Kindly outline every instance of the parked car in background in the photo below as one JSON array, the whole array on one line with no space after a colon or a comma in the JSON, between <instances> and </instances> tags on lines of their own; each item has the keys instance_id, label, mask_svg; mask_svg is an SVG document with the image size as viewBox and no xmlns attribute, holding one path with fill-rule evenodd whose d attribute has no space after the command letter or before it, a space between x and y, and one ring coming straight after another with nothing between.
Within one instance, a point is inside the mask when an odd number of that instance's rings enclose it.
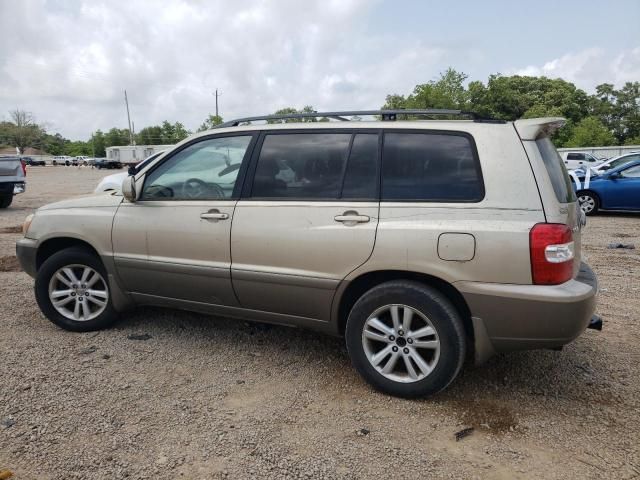
<instances>
[{"instance_id":1,"label":"parked car in background","mask_svg":"<svg viewBox=\"0 0 640 480\"><path fill-rule=\"evenodd\" d=\"M604 162L604 159L597 158L593 155L588 153L578 152L563 152L561 156L567 169L569 170L573 170L582 166L587 166L594 167L599 165Z\"/></svg>"},{"instance_id":2,"label":"parked car in background","mask_svg":"<svg viewBox=\"0 0 640 480\"><path fill-rule=\"evenodd\" d=\"M18 156L0 156L0 208L6 208L11 205L14 195L25 192L26 186L26 164Z\"/></svg>"},{"instance_id":3,"label":"parked car in background","mask_svg":"<svg viewBox=\"0 0 640 480\"><path fill-rule=\"evenodd\" d=\"M387 110L255 117L237 120L189 137L124 180L121 195L101 195L70 199L42 207L24 221L24 237L17 242L17 254L24 271L35 278L35 296L43 314L59 327L73 331L89 331L110 327L124 309L137 305L155 305L314 329L346 338L347 351L356 370L378 390L404 397L425 396L443 390L455 379L468 355L480 363L499 351L562 347L599 322L593 317L597 288L596 276L581 259L580 243L583 219L564 166L549 136L565 122L560 118L525 119L514 122L489 121L458 111L463 120L399 121L399 114L453 117L452 110ZM317 117L374 116L382 120L265 124L273 119Z\"/></svg>"},{"instance_id":4,"label":"parked car in background","mask_svg":"<svg viewBox=\"0 0 640 480\"><path fill-rule=\"evenodd\" d=\"M65 155L62 155L58 156L54 156L52 159L52 163L54 166L59 165L69 166L73 164L74 158Z\"/></svg>"},{"instance_id":5,"label":"parked car in background","mask_svg":"<svg viewBox=\"0 0 640 480\"><path fill-rule=\"evenodd\" d=\"M89 160L92 158L88 156L75 156L73 160L73 164L76 165L81 165L85 166L89 165Z\"/></svg>"},{"instance_id":6,"label":"parked car in background","mask_svg":"<svg viewBox=\"0 0 640 480\"><path fill-rule=\"evenodd\" d=\"M95 162L94 166L99 169L119 169L123 167L123 164L119 161L115 160L111 160L104 158L98 158Z\"/></svg>"},{"instance_id":7,"label":"parked car in background","mask_svg":"<svg viewBox=\"0 0 640 480\"><path fill-rule=\"evenodd\" d=\"M45 160L40 160L34 159L31 157L21 157L21 160L26 164L24 165L33 166L45 166L46 164Z\"/></svg>"},{"instance_id":8,"label":"parked car in background","mask_svg":"<svg viewBox=\"0 0 640 480\"><path fill-rule=\"evenodd\" d=\"M101 180L94 191L95 193L115 191L120 191L124 179L129 175L135 175L139 170L143 168L149 163L161 155L165 151L160 151L150 156L136 165L129 167L129 171L108 175Z\"/></svg>"},{"instance_id":9,"label":"parked car in background","mask_svg":"<svg viewBox=\"0 0 640 480\"><path fill-rule=\"evenodd\" d=\"M629 211L640 211L640 159L636 159L618 166L591 178L587 181L581 178L578 183L574 182L574 186L580 207L586 215L593 215L602 210Z\"/></svg>"},{"instance_id":10,"label":"parked car in background","mask_svg":"<svg viewBox=\"0 0 640 480\"><path fill-rule=\"evenodd\" d=\"M591 175L598 175L607 171L618 167L635 160L640 160L640 152L632 152L612 158L594 167L587 167L583 166L575 170L575 173L580 177L584 177L586 174L586 168L591 168Z\"/></svg>"}]
</instances>

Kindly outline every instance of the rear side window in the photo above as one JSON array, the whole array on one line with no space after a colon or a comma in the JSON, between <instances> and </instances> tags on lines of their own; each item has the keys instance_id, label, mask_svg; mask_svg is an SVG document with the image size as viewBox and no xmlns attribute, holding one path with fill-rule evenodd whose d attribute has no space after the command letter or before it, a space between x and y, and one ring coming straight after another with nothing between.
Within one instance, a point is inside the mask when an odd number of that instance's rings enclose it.
<instances>
[{"instance_id":1,"label":"rear side window","mask_svg":"<svg viewBox=\"0 0 640 480\"><path fill-rule=\"evenodd\" d=\"M472 140L468 135L441 133L393 133L385 133L383 151L382 188L382 200L393 201L468 202L479 202L484 196L484 187L478 157Z\"/></svg>"},{"instance_id":2,"label":"rear side window","mask_svg":"<svg viewBox=\"0 0 640 480\"><path fill-rule=\"evenodd\" d=\"M567 160L584 160L584 154L576 153L569 153L567 156Z\"/></svg>"},{"instance_id":3,"label":"rear side window","mask_svg":"<svg viewBox=\"0 0 640 480\"><path fill-rule=\"evenodd\" d=\"M555 194L559 202L564 203L570 203L576 201L575 194L571 186L571 181L561 158L554 146L551 140L547 137L536 139L536 143L551 181Z\"/></svg>"},{"instance_id":4,"label":"rear side window","mask_svg":"<svg viewBox=\"0 0 640 480\"><path fill-rule=\"evenodd\" d=\"M378 134L354 134L350 133L310 133L266 134L257 162L251 193L251 197L255 198L331 200L341 198L360 200L377 199L378 171Z\"/></svg>"}]
</instances>

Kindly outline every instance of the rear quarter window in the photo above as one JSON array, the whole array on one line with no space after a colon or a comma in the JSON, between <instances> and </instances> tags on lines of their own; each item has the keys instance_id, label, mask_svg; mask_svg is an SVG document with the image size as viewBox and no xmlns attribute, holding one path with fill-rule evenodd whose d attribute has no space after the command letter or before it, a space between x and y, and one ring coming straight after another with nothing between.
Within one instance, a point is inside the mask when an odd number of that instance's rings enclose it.
<instances>
[{"instance_id":1,"label":"rear quarter window","mask_svg":"<svg viewBox=\"0 0 640 480\"><path fill-rule=\"evenodd\" d=\"M576 197L571 184L571 181L563 162L555 147L549 137L543 137L536 140L537 146L550 179L556 196L560 203L570 203L576 201Z\"/></svg>"}]
</instances>

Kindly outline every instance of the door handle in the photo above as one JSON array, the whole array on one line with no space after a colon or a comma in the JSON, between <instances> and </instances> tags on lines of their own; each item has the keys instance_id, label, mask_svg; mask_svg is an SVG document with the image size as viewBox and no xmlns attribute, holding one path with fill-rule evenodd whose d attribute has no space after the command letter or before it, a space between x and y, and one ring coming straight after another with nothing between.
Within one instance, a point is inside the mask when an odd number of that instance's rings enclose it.
<instances>
[{"instance_id":1,"label":"door handle","mask_svg":"<svg viewBox=\"0 0 640 480\"><path fill-rule=\"evenodd\" d=\"M204 213L199 214L201 219L218 221L216 220L225 220L229 218L229 214L225 213L221 213L218 209L213 209L209 211Z\"/></svg>"},{"instance_id":2,"label":"door handle","mask_svg":"<svg viewBox=\"0 0 640 480\"><path fill-rule=\"evenodd\" d=\"M356 211L345 211L342 215L338 215L334 217L334 221L347 224L347 225L351 224L352 225L359 223L366 223L370 221L370 217L365 215L361 215Z\"/></svg>"}]
</instances>

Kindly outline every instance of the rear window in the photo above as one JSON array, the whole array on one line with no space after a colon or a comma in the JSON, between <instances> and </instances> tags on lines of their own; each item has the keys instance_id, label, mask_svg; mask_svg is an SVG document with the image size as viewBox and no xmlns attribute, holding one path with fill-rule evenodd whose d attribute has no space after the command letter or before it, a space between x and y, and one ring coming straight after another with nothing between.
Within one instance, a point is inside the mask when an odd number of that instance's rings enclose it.
<instances>
[{"instance_id":1,"label":"rear window","mask_svg":"<svg viewBox=\"0 0 640 480\"><path fill-rule=\"evenodd\" d=\"M393 201L467 202L479 202L484 196L484 188L477 154L471 138L467 135L443 133L412 133L385 133L383 147L382 200Z\"/></svg>"},{"instance_id":2,"label":"rear window","mask_svg":"<svg viewBox=\"0 0 640 480\"><path fill-rule=\"evenodd\" d=\"M551 140L547 137L536 139L536 143L551 181L556 197L560 203L570 203L576 201L576 197L571 185L571 181L561 158L554 146Z\"/></svg>"}]
</instances>

